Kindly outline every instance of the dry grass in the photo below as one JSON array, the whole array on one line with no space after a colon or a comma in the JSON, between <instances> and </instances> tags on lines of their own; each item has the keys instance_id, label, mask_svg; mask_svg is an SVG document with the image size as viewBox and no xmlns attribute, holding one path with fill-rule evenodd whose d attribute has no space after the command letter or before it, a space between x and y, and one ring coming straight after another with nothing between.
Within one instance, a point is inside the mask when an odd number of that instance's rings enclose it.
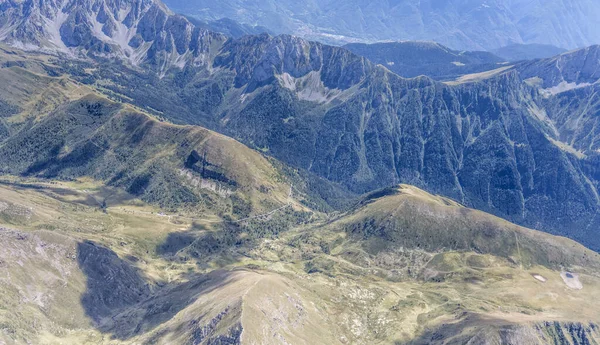
<instances>
[{"instance_id":1,"label":"dry grass","mask_svg":"<svg viewBox=\"0 0 600 345\"><path fill-rule=\"evenodd\" d=\"M458 85L468 83L472 83L481 81L492 77L499 74L512 68L514 66L504 66L493 70L477 73L465 75L460 77L454 81L445 82L450 85Z\"/></svg>"}]
</instances>

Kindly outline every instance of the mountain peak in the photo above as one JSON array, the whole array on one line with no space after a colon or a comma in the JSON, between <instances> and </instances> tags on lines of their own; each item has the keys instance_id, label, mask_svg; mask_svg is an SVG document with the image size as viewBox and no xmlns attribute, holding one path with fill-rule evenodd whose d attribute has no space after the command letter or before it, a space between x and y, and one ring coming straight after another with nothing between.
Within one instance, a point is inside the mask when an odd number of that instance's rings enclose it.
<instances>
[{"instance_id":1,"label":"mountain peak","mask_svg":"<svg viewBox=\"0 0 600 345\"><path fill-rule=\"evenodd\" d=\"M202 54L207 48L206 44L213 39L224 41L224 37L195 27L185 17L173 14L161 1L155 0L26 0L21 2L13 1L5 3L0 9L0 39L14 46L31 50L36 49L75 56L115 57L125 59L135 66L150 61L163 70L174 66L183 67L187 62L202 63Z\"/></svg>"}]
</instances>

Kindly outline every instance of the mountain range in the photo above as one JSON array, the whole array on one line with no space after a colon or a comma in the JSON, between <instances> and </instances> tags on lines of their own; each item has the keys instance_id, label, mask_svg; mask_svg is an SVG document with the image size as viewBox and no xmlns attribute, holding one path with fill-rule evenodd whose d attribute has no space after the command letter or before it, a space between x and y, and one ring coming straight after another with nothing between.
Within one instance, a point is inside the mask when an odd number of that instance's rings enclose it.
<instances>
[{"instance_id":1,"label":"mountain range","mask_svg":"<svg viewBox=\"0 0 600 345\"><path fill-rule=\"evenodd\" d=\"M29 50L39 50L77 57L87 56L111 58L118 58L136 66L149 61L163 71L173 66L183 66L190 62L199 65L204 64L209 57L205 55L214 40L224 40L222 36L194 26L184 17L175 15L161 2L151 0L141 1L118 1L44 0L34 1L4 2L0 17L0 39L10 44Z\"/></svg>"},{"instance_id":2,"label":"mountain range","mask_svg":"<svg viewBox=\"0 0 600 345\"><path fill-rule=\"evenodd\" d=\"M341 3L327 0L279 1L253 1L230 0L216 2L204 0L168 0L166 4L176 11L207 20L229 18L242 23L265 26L277 33L287 33L328 43L351 42L371 43L384 40L428 40L437 42L458 50L484 50L495 49L513 44L548 44L563 48L571 49L599 43L600 32L595 23L600 13L600 8L595 0L553 0L547 1L513 0L509 1L491 0L482 1L462 0L441 1L429 0L366 1L354 0Z\"/></svg>"},{"instance_id":3,"label":"mountain range","mask_svg":"<svg viewBox=\"0 0 600 345\"><path fill-rule=\"evenodd\" d=\"M421 75L425 75L437 80L453 80L463 75L492 70L500 67L508 60L488 52L478 51L455 51L435 42L422 42L409 41L405 42L394 42L367 44L355 43L344 45L344 47L358 55L365 57L374 63L383 65L394 73L406 78L413 78Z\"/></svg>"},{"instance_id":4,"label":"mountain range","mask_svg":"<svg viewBox=\"0 0 600 345\"><path fill-rule=\"evenodd\" d=\"M97 61L71 60L66 71L81 82L102 87L175 123L200 125L221 132L288 164L342 185L358 194L400 183L409 183L526 226L568 236L596 249L600 247L595 231L599 204L595 171L590 168L595 160L594 136L584 127L572 129L573 124L584 124L580 117L594 117L593 101L573 112L575 106L562 100L573 93L592 95L597 82L598 46L572 52L555 58L513 65L496 65L494 70L466 76L444 84L425 77L405 79L346 49L308 41L288 35L274 36L264 34L233 39L196 28L184 17L174 15L160 3L140 1L119 4L136 10L120 11L122 22L135 17L127 31L133 43L140 37L144 43L137 48L110 43L116 56L127 64L115 64L102 53ZM72 32L64 28L79 27L79 31L91 33L86 42L99 42L104 35L95 31L98 15L76 16L73 10L59 32ZM34 37L43 49L53 49L48 29L29 31L25 28L5 40L22 47L35 41L14 42L19 32L24 40ZM83 44L60 51L87 57L99 54L94 45ZM100 14L110 3L97 2L102 5L81 8ZM11 15L14 23L30 23L29 19ZM499 61L486 53L477 53L490 61ZM127 50L138 52L134 60ZM476 52L459 56L477 57ZM38 12L28 11L28 17Z\"/></svg>"},{"instance_id":5,"label":"mountain range","mask_svg":"<svg viewBox=\"0 0 600 345\"><path fill-rule=\"evenodd\" d=\"M550 45L540 44L514 44L490 51L495 55L499 56L508 61L515 61L530 60L546 58L550 58L561 54L568 51L565 49Z\"/></svg>"},{"instance_id":6,"label":"mountain range","mask_svg":"<svg viewBox=\"0 0 600 345\"><path fill-rule=\"evenodd\" d=\"M599 154L597 120L599 112L600 46L591 46L550 57L512 62L488 52L454 50L433 42L400 42L333 46L290 35L270 35L254 23L238 24L215 17L203 22L176 15L158 0L28 0L3 2L0 9L0 135L0 242L7 250L0 253L0 341L8 343L229 344L249 343L430 344L586 344L600 341L596 295L600 285Z\"/></svg>"}]
</instances>

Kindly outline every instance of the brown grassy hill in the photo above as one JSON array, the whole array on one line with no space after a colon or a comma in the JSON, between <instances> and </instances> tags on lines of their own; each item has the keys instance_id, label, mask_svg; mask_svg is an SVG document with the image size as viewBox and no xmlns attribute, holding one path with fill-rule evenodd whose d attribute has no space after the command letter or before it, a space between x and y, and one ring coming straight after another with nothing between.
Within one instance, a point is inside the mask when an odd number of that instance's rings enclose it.
<instances>
[{"instance_id":1,"label":"brown grassy hill","mask_svg":"<svg viewBox=\"0 0 600 345\"><path fill-rule=\"evenodd\" d=\"M36 343L163 344L181 343L288 344L401 344L405 343L498 344L579 344L598 340L599 305L595 297L600 286L599 257L572 241L519 227L406 185L368 196L356 209L329 221L315 218L272 237L218 249L218 236L231 230L210 224L210 218L193 221L176 215L160 216L153 206L127 195L114 199L104 214L89 198L111 193L95 181L47 183L15 178L5 179L0 188L0 225L2 284L4 294L0 299L1 339L8 344ZM274 216L258 222L263 228L278 220ZM165 251L166 244L176 245L177 251Z\"/></svg>"}]
</instances>

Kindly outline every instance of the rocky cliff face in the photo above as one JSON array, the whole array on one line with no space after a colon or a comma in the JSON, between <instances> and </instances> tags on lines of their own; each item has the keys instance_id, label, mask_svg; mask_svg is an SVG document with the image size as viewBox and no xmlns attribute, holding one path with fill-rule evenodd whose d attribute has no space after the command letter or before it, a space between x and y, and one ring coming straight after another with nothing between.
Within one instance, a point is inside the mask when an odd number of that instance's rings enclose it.
<instances>
[{"instance_id":1,"label":"rocky cliff face","mask_svg":"<svg viewBox=\"0 0 600 345\"><path fill-rule=\"evenodd\" d=\"M224 45L221 54L217 56L214 63L215 67L222 67L235 72L235 87L246 87L246 93L252 92L258 87L280 81L283 86L296 90L294 79L305 77L312 73L319 73L318 79L325 87L331 89L347 89L359 83L370 72L374 69L373 65L364 59L346 50L313 42L310 42L294 36L284 35L273 37L266 34L256 36L248 36L237 40L233 40Z\"/></svg>"},{"instance_id":2,"label":"rocky cliff face","mask_svg":"<svg viewBox=\"0 0 600 345\"><path fill-rule=\"evenodd\" d=\"M429 332L424 335L418 340L412 342L411 344L455 344L492 345L565 345L594 344L598 342L600 338L598 325L593 323L544 322L522 325L511 324L487 326L481 327L476 332L469 334L461 334L462 328L470 322L470 318L466 318L459 326L455 325L446 325L434 331Z\"/></svg>"},{"instance_id":3,"label":"rocky cliff face","mask_svg":"<svg viewBox=\"0 0 600 345\"><path fill-rule=\"evenodd\" d=\"M85 1L67 0L55 2L11 2L3 4L4 39L15 44L28 44L78 54L125 59L132 65L153 67L148 71L123 72L123 67L110 64L90 78L110 79L114 90L139 101L139 105L152 107L175 121L204 125L228 134L285 162L309 171L361 193L399 183L410 183L527 226L569 236L596 249L600 248L600 239L594 234L599 201L597 190L600 173L596 167L595 127L597 103L593 87L598 78L598 48L594 47L519 66L501 73L491 74L477 82L452 85L438 83L428 78L404 79L346 50L285 35L273 37L266 34L226 40L223 36L196 28L184 18L174 15L159 2L146 0L116 2L105 0Z\"/></svg>"},{"instance_id":4,"label":"rocky cliff face","mask_svg":"<svg viewBox=\"0 0 600 345\"><path fill-rule=\"evenodd\" d=\"M0 7L0 39L13 45L27 49L39 49L76 56L115 57L126 60L134 65L149 63L162 72L171 67L182 67L188 63L202 65L207 63L213 43L224 41L225 37L194 27L185 17L174 15L161 2L152 0L96 0L92 1L78 0L47 0L37 1L6 1Z\"/></svg>"},{"instance_id":5,"label":"rocky cliff face","mask_svg":"<svg viewBox=\"0 0 600 345\"><path fill-rule=\"evenodd\" d=\"M529 83L538 87L543 97L543 102L549 119L552 132L573 152L581 158L586 158L586 161L595 161L599 147L597 141L599 133L596 125L600 111L598 91L600 86L600 46L592 46L587 48L566 53L552 58L520 64L517 69L522 77Z\"/></svg>"},{"instance_id":6,"label":"rocky cliff face","mask_svg":"<svg viewBox=\"0 0 600 345\"><path fill-rule=\"evenodd\" d=\"M315 136L313 161L307 168L327 178L347 185L357 191L366 191L400 182L422 186L431 191L449 196L466 204L504 217L528 226L566 233L596 248L589 227L598 204L595 186L588 179L575 155L567 153L553 141L551 134L535 116L536 91L521 82L517 74L512 72L477 84L449 87L425 79L408 81L379 73L349 100L325 112ZM560 219L559 225L550 225L553 219Z\"/></svg>"},{"instance_id":7,"label":"rocky cliff face","mask_svg":"<svg viewBox=\"0 0 600 345\"><path fill-rule=\"evenodd\" d=\"M589 47L565 53L551 58L528 62L523 63L518 66L518 70L524 79L531 78L539 78L543 88L546 88L549 93L555 94L575 88L579 88L593 84L600 80L600 72L598 68L600 64L600 45L594 45Z\"/></svg>"},{"instance_id":8,"label":"rocky cliff face","mask_svg":"<svg viewBox=\"0 0 600 345\"><path fill-rule=\"evenodd\" d=\"M259 44L242 40L225 47L224 59L217 58L215 62L235 73L235 86L246 90L244 103L226 104L228 111L222 113L221 130L269 151L275 157L347 186L357 192L364 192L398 183L410 183L453 198L470 206L487 211L528 226L569 235L595 248L599 248L591 233L598 201L595 185L577 155L560 144L560 138L553 130L553 122L544 118L545 99L539 89L524 82L518 71L509 71L480 82L453 86L437 83L428 78L404 79L338 48L328 47L286 36L271 38L265 36ZM251 56L241 66L233 63L242 46L255 52L244 51L243 56Z\"/></svg>"},{"instance_id":9,"label":"rocky cliff face","mask_svg":"<svg viewBox=\"0 0 600 345\"><path fill-rule=\"evenodd\" d=\"M477 82L443 84L426 77L405 79L344 49L307 41L291 36L260 35L228 40L209 64L211 68L186 68L166 75L161 79L138 73L122 73L115 80L116 71L100 71L91 78L114 80L113 90L151 106L174 121L204 125L236 138L289 164L309 171L361 193L399 183L413 184L527 226L569 236L596 249L600 248L600 240L594 235L598 206L597 173L592 160L586 160L567 140L566 131L557 131L561 115L572 118L570 111L574 109L587 110L583 102L569 105L535 81L535 71L544 70L543 65L522 66L480 76ZM589 76L579 75L588 82L594 78L589 58L564 61L564 65L574 70L583 62L582 71L590 71ZM559 78L550 73L544 79ZM130 86L144 84L143 90Z\"/></svg>"}]
</instances>

